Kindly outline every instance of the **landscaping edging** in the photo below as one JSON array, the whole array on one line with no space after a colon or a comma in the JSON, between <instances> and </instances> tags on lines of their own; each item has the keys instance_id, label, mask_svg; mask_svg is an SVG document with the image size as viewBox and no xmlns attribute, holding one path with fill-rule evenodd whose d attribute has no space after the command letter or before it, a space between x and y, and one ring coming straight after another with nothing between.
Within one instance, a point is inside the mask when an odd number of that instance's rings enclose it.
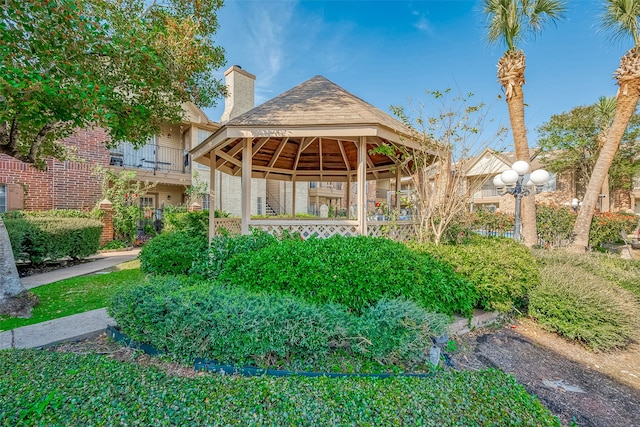
<instances>
[{"instance_id":1,"label":"landscaping edging","mask_svg":"<svg viewBox=\"0 0 640 427\"><path fill-rule=\"evenodd\" d=\"M417 373L383 374L315 372L266 369L250 366L236 366L220 364L216 361L212 361L202 358L196 358L194 361L194 371L202 371L215 372L225 374L246 376L247 377L268 375L266 376L286 377L291 376L314 377L343 378L347 377L386 378L398 378L402 377L427 378L435 375L432 373ZM160 355L164 353L150 345L135 342L113 326L109 325L106 329L106 333L114 340L134 349L138 349L149 355Z\"/></svg>"}]
</instances>

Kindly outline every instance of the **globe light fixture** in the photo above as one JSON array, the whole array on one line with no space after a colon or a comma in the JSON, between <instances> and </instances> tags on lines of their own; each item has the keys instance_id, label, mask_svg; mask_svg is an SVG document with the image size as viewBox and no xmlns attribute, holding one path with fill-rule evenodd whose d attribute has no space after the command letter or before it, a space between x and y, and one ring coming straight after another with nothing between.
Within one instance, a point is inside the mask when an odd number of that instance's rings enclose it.
<instances>
[{"instance_id":1,"label":"globe light fixture","mask_svg":"<svg viewBox=\"0 0 640 427\"><path fill-rule=\"evenodd\" d=\"M550 175L546 170L542 169L535 170L527 177L530 167L529 163L522 160L515 161L511 168L494 177L493 182L499 195L510 194L515 197L515 211L514 240L521 241L521 201L522 197L532 194L536 194L541 192L544 185L549 179Z\"/></svg>"},{"instance_id":2,"label":"globe light fixture","mask_svg":"<svg viewBox=\"0 0 640 427\"><path fill-rule=\"evenodd\" d=\"M576 212L577 212L580 207L582 206L582 202L579 201L579 199L575 198L571 200L571 206L575 213Z\"/></svg>"}]
</instances>

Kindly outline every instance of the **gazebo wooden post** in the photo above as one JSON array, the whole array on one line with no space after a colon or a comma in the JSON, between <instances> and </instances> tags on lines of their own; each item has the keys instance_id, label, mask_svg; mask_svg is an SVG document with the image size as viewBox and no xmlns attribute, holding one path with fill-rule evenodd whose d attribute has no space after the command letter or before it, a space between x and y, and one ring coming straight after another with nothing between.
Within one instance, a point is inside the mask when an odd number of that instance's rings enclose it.
<instances>
[{"instance_id":1,"label":"gazebo wooden post","mask_svg":"<svg viewBox=\"0 0 640 427\"><path fill-rule=\"evenodd\" d=\"M209 154L210 158L210 171L209 194L209 242L214 238L216 233L215 210L215 199L216 195L215 186L216 182L215 178L216 172L216 166L217 156L215 155L215 151L212 150Z\"/></svg>"},{"instance_id":2,"label":"gazebo wooden post","mask_svg":"<svg viewBox=\"0 0 640 427\"><path fill-rule=\"evenodd\" d=\"M241 234L245 235L249 233L249 221L251 217L251 189L252 167L252 159L253 155L252 150L252 138L243 138L242 157L241 192L242 190L241 199L241 209L242 213L241 222Z\"/></svg>"},{"instance_id":3,"label":"gazebo wooden post","mask_svg":"<svg viewBox=\"0 0 640 427\"><path fill-rule=\"evenodd\" d=\"M347 181L346 186L347 184L346 199L346 204L347 220L351 220L351 196L352 180L352 176L350 172L347 172Z\"/></svg>"},{"instance_id":4,"label":"gazebo wooden post","mask_svg":"<svg viewBox=\"0 0 640 427\"><path fill-rule=\"evenodd\" d=\"M291 214L292 218L296 218L296 178L295 173L292 177L292 187L291 185L292 191L292 212Z\"/></svg>"},{"instance_id":5,"label":"gazebo wooden post","mask_svg":"<svg viewBox=\"0 0 640 427\"><path fill-rule=\"evenodd\" d=\"M401 192L401 168L400 164L397 165L396 174L395 188L396 198L396 209L398 213L399 214L401 207L400 190Z\"/></svg>"},{"instance_id":6,"label":"gazebo wooden post","mask_svg":"<svg viewBox=\"0 0 640 427\"><path fill-rule=\"evenodd\" d=\"M358 205L358 224L360 235L368 236L367 227L367 221L366 217L367 207L366 173L366 160L367 156L366 147L366 137L360 137L358 147L358 158L357 177L358 193L357 197Z\"/></svg>"}]
</instances>

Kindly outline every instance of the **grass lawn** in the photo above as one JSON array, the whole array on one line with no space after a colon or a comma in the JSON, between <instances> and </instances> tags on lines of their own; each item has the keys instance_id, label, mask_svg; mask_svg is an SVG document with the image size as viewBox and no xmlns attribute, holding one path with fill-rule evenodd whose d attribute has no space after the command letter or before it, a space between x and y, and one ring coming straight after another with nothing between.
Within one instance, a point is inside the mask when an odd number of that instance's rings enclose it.
<instances>
[{"instance_id":1,"label":"grass lawn","mask_svg":"<svg viewBox=\"0 0 640 427\"><path fill-rule=\"evenodd\" d=\"M140 283L144 279L144 275L139 268L139 259L118 265L116 271L105 274L96 274L78 277L64 280L32 289L32 292L38 296L40 302L33 310L31 318L26 319L0 316L0 332L57 318L105 307L112 296L117 292Z\"/></svg>"},{"instance_id":2,"label":"grass lawn","mask_svg":"<svg viewBox=\"0 0 640 427\"><path fill-rule=\"evenodd\" d=\"M104 356L29 350L9 350L0 352L0 411L0 417L5 425L111 425L306 426L465 426L483 425L518 426L560 426L559 420L510 375L497 370L444 372L429 378L401 378L379 379L366 378L242 377L217 374L188 378L167 375L157 368L120 362Z\"/></svg>"}]
</instances>

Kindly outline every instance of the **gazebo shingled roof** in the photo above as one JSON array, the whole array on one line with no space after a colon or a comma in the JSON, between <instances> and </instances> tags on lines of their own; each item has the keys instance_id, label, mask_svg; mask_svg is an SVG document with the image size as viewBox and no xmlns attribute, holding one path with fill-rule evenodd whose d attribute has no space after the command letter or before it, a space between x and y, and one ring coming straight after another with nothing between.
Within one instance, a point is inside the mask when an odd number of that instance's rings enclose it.
<instances>
[{"instance_id":1,"label":"gazebo shingled roof","mask_svg":"<svg viewBox=\"0 0 640 427\"><path fill-rule=\"evenodd\" d=\"M348 181L347 175L355 176L357 165L357 143L365 137L367 148L367 179L395 178L398 159L379 154L368 154L371 149L382 144L419 148L418 135L401 122L321 76L316 76L311 79L227 122L215 133L191 151L194 161L210 165L211 152L216 154L216 169L231 175L240 175L242 159L242 142L244 138L252 138L252 177L259 178L305 181Z\"/></svg>"}]
</instances>

